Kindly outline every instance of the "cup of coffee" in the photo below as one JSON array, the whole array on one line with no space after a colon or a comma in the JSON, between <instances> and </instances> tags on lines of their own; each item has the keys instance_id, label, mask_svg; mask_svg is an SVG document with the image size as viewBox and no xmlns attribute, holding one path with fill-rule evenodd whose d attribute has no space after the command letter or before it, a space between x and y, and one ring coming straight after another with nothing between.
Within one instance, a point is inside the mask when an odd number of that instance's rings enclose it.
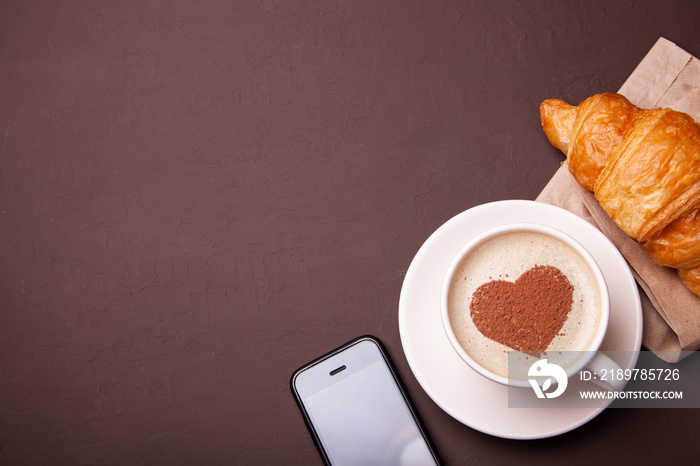
<instances>
[{"instance_id":1,"label":"cup of coffee","mask_svg":"<svg viewBox=\"0 0 700 466\"><path fill-rule=\"evenodd\" d=\"M458 253L450 267L444 281L441 300L442 323L451 345L464 362L480 374L496 382L514 387L530 387L527 370L532 363L542 358L553 360L571 377L585 367L595 372L620 369L616 363L598 351L606 332L610 314L610 299L604 276L593 257L581 244L565 233L547 226L529 223L514 223L500 226L485 232L472 240ZM605 386L617 390L623 386ZM514 365L519 358L522 362Z\"/></svg>"}]
</instances>

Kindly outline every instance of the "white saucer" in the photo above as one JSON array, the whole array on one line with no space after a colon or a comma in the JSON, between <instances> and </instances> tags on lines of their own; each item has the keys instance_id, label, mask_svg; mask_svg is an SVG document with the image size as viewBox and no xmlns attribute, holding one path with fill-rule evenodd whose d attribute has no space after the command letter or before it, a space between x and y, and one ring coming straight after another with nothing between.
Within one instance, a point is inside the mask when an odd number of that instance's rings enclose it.
<instances>
[{"instance_id":1,"label":"white saucer","mask_svg":"<svg viewBox=\"0 0 700 466\"><path fill-rule=\"evenodd\" d=\"M562 230L579 241L593 255L603 272L610 292L611 314L607 333L600 350L619 351L625 361L615 361L623 368L635 368L642 340L642 311L637 285L624 258L615 246L597 229L573 213L551 205L533 201L512 200L490 203L472 208L452 218L432 234L418 251L407 272L401 291L399 307L399 327L403 348L412 371L427 394L445 411L459 421L479 431L499 437L517 439L534 439L555 436L577 428L595 417L609 405L610 400L603 400L598 407L573 407L570 397L547 400L553 402L551 408L508 408L508 388L489 380L467 366L452 348L442 326L440 314L440 296L443 279L453 258L468 241L483 231L506 223L519 222L541 223ZM578 384L585 384L571 378L567 392Z\"/></svg>"}]
</instances>

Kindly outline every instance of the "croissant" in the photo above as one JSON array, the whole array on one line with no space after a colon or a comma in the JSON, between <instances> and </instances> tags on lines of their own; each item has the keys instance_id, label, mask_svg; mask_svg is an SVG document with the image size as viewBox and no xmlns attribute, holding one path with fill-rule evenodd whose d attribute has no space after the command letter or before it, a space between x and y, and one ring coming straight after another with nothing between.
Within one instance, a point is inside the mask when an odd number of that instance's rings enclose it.
<instances>
[{"instance_id":1,"label":"croissant","mask_svg":"<svg viewBox=\"0 0 700 466\"><path fill-rule=\"evenodd\" d=\"M695 294L700 296L700 267L694 267L696 268L684 269L679 269L678 274L681 280L686 287Z\"/></svg>"},{"instance_id":2,"label":"croissant","mask_svg":"<svg viewBox=\"0 0 700 466\"><path fill-rule=\"evenodd\" d=\"M602 207L624 232L639 243L657 264L679 269L679 277L690 290L700 296L700 126L689 115L669 109L642 109L632 104L623 95L606 93L592 96L577 106L572 106L559 99L548 99L540 105L542 127L550 142L567 155L569 169L576 180L585 189L592 192Z\"/></svg>"}]
</instances>

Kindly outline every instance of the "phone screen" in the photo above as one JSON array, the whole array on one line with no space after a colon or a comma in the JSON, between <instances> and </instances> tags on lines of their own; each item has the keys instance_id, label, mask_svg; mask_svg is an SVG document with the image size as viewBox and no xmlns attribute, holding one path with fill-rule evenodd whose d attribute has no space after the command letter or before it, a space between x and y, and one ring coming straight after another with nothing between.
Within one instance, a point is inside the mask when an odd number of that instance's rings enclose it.
<instances>
[{"instance_id":1,"label":"phone screen","mask_svg":"<svg viewBox=\"0 0 700 466\"><path fill-rule=\"evenodd\" d=\"M433 465L437 463L400 388L379 346L371 340L361 340L299 373L295 381L295 386L311 424L331 464Z\"/></svg>"}]
</instances>

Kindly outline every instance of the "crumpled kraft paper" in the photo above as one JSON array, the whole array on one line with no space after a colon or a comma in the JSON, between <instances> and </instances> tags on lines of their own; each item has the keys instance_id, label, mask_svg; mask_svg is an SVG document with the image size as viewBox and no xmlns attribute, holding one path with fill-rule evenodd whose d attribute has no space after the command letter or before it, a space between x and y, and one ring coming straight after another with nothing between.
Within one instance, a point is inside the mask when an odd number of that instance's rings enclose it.
<instances>
[{"instance_id":1,"label":"crumpled kraft paper","mask_svg":"<svg viewBox=\"0 0 700 466\"><path fill-rule=\"evenodd\" d=\"M676 362L700 347L700 298L688 290L681 282L674 269L656 265L640 244L628 237L601 208L592 194L580 187L568 170L568 166L565 161L536 200L564 208L582 217L600 229L618 248L627 260L640 287L643 313L643 346L652 351L667 362ZM643 108L667 107L687 113L700 122L700 61L670 41L660 38L618 91L636 105Z\"/></svg>"}]
</instances>

